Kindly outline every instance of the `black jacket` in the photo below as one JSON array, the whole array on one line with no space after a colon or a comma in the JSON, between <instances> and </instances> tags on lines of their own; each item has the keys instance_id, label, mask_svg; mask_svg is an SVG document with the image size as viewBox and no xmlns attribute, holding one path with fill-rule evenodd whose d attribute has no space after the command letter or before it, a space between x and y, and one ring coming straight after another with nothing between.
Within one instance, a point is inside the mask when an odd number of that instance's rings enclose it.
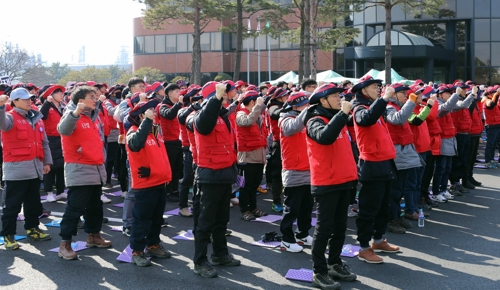
<instances>
[{"instance_id":1,"label":"black jacket","mask_svg":"<svg viewBox=\"0 0 500 290\"><path fill-rule=\"evenodd\" d=\"M383 98L378 98L377 100L373 101L364 96L361 92L357 92L353 104L353 110L354 114L353 118L355 123L360 126L367 127L374 125L381 116L385 116L385 114L387 103ZM381 162L366 161L359 158L358 165L358 177L360 181L376 181L393 180L397 178L397 169L394 160L381 161ZM360 105L370 106L366 108Z\"/></svg>"},{"instance_id":2,"label":"black jacket","mask_svg":"<svg viewBox=\"0 0 500 290\"><path fill-rule=\"evenodd\" d=\"M226 113L228 110L222 107L222 100L213 97L208 100L200 110L198 110L194 118L194 125L198 133L202 135L208 135L215 129L219 115L224 121L228 130L229 135L231 131L231 125ZM223 169L215 170L208 168L197 167L195 174L195 181L200 184L232 184L236 182L238 171L235 162L232 166Z\"/></svg>"}]
</instances>

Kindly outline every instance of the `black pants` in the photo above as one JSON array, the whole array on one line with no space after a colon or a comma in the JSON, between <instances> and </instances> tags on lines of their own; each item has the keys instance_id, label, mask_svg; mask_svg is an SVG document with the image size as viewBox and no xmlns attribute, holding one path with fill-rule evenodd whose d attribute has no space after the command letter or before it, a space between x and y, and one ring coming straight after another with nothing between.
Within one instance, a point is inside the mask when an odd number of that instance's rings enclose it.
<instances>
[{"instance_id":1,"label":"black pants","mask_svg":"<svg viewBox=\"0 0 500 290\"><path fill-rule=\"evenodd\" d=\"M127 154L125 146L125 144L119 144L120 150L119 174L119 178L120 186L122 192L127 192L128 190L128 173L126 164L127 160Z\"/></svg>"},{"instance_id":2,"label":"black pants","mask_svg":"<svg viewBox=\"0 0 500 290\"><path fill-rule=\"evenodd\" d=\"M24 211L25 221L24 228L27 229L38 227L39 223L38 217L42 214L42 206L39 193L40 187L40 179L36 178L35 179L12 181L6 181L6 190L5 206L3 210L2 221L2 231L0 232L0 236L12 235L16 235L16 229L17 217L21 210L22 206L24 202Z\"/></svg>"},{"instance_id":3,"label":"black pants","mask_svg":"<svg viewBox=\"0 0 500 290\"><path fill-rule=\"evenodd\" d=\"M64 168L62 167L60 168L51 168L50 172L49 173L44 175L44 188L45 192L51 193L53 188L54 182L56 186L56 194L60 194L64 192L65 187L64 174Z\"/></svg>"},{"instance_id":4,"label":"black pants","mask_svg":"<svg viewBox=\"0 0 500 290\"><path fill-rule=\"evenodd\" d=\"M172 180L167 186L167 190L168 194L174 193L178 194L179 190L179 181L183 176L183 153L180 139L176 141L166 141L164 142L166 149L171 169L172 175Z\"/></svg>"},{"instance_id":5,"label":"black pants","mask_svg":"<svg viewBox=\"0 0 500 290\"><path fill-rule=\"evenodd\" d=\"M421 183L421 197L423 197L428 198L429 194L429 187L434 174L435 166L436 156L434 155L429 151L426 156L426 163Z\"/></svg>"},{"instance_id":6,"label":"black pants","mask_svg":"<svg viewBox=\"0 0 500 290\"><path fill-rule=\"evenodd\" d=\"M166 184L159 186L138 190L134 190L135 194L135 203L133 209L133 219L130 240L131 249L134 251L142 252L146 246L151 246L160 243L160 237L161 227L163 223L163 214L166 203Z\"/></svg>"},{"instance_id":7,"label":"black pants","mask_svg":"<svg viewBox=\"0 0 500 290\"><path fill-rule=\"evenodd\" d=\"M315 273L325 274L328 272L327 263L330 265L339 264L342 262L340 257L345 239L345 234L347 227L347 212L349 204L349 196L350 190L343 190L341 191L335 191L315 196L317 204L317 221L313 237L312 248L313 269ZM325 252L327 245L329 249L329 253L328 262L325 258Z\"/></svg>"},{"instance_id":8,"label":"black pants","mask_svg":"<svg viewBox=\"0 0 500 290\"><path fill-rule=\"evenodd\" d=\"M272 145L271 150L271 156L267 162L271 163L270 174L272 175L271 188L272 193L273 197L273 204L281 204L281 195L283 191L282 176L281 177L282 169L281 147L279 141L275 141Z\"/></svg>"},{"instance_id":9,"label":"black pants","mask_svg":"<svg viewBox=\"0 0 500 290\"><path fill-rule=\"evenodd\" d=\"M313 199L311 193L311 185L301 185L303 186L291 187L285 187L284 192L284 199L283 218L280 225L280 230L283 236L283 241L290 243L296 243L295 237L300 238L306 238L309 234L309 230L311 227L311 216L313 204ZM293 224L296 219L299 232L295 235L293 231Z\"/></svg>"},{"instance_id":10,"label":"black pants","mask_svg":"<svg viewBox=\"0 0 500 290\"><path fill-rule=\"evenodd\" d=\"M118 143L119 142L108 142L107 145L107 149L106 170L107 175L106 179L106 183L109 184L111 183L111 178L115 164L116 159L118 159L120 155L120 147Z\"/></svg>"},{"instance_id":11,"label":"black pants","mask_svg":"<svg viewBox=\"0 0 500 290\"><path fill-rule=\"evenodd\" d=\"M200 196L198 186L198 185L195 180L193 183L193 196L192 200L193 206L192 204L193 210L193 234L195 234L198 223L198 219L200 214ZM195 172L197 167L197 165L193 163L193 172Z\"/></svg>"},{"instance_id":12,"label":"black pants","mask_svg":"<svg viewBox=\"0 0 500 290\"><path fill-rule=\"evenodd\" d=\"M101 185L88 185L86 186L75 186L69 187L67 202L67 206L60 224L61 228L60 235L63 240L71 240L72 236L76 236L77 232L77 225L81 215L83 215L85 221L84 226L84 231L87 233L99 233L102 227L103 211L103 204L100 198L102 192Z\"/></svg>"},{"instance_id":13,"label":"black pants","mask_svg":"<svg viewBox=\"0 0 500 290\"><path fill-rule=\"evenodd\" d=\"M361 187L358 200L359 212L356 220L358 240L361 247L369 247L369 243L372 237L375 239L381 239L386 231L388 222L389 202L391 191L391 181L361 181Z\"/></svg>"},{"instance_id":14,"label":"black pants","mask_svg":"<svg viewBox=\"0 0 500 290\"><path fill-rule=\"evenodd\" d=\"M405 169L403 170L397 170L397 174L398 178L391 183L391 193L389 201L389 220L393 220L399 218L401 213L400 201L404 195L404 192L407 181L408 175L410 169Z\"/></svg>"},{"instance_id":15,"label":"black pants","mask_svg":"<svg viewBox=\"0 0 500 290\"><path fill-rule=\"evenodd\" d=\"M229 206L231 193L231 184L199 184L200 206L200 213L195 234L195 245L194 264L199 265L207 260L207 248L210 241L210 237L212 236L213 255L217 257L221 257L228 254L227 242L225 235L230 216Z\"/></svg>"},{"instance_id":16,"label":"black pants","mask_svg":"<svg viewBox=\"0 0 500 290\"><path fill-rule=\"evenodd\" d=\"M451 171L449 175L449 179L452 184L460 181L463 177L467 170L468 166L468 161L469 163L468 157L470 149L470 134L456 134L457 148L457 155L452 157L452 166Z\"/></svg>"},{"instance_id":17,"label":"black pants","mask_svg":"<svg viewBox=\"0 0 500 290\"><path fill-rule=\"evenodd\" d=\"M179 207L180 209L184 208L188 206L188 201L189 189L193 186L194 178L193 161L192 154L188 147L182 147L183 157L183 177L180 183L179 198Z\"/></svg>"},{"instance_id":18,"label":"black pants","mask_svg":"<svg viewBox=\"0 0 500 290\"><path fill-rule=\"evenodd\" d=\"M469 151L467 157L468 161L466 170L462 178L462 183L467 183L473 176L473 171L477 156L479 144L480 136L471 136L470 138L470 142Z\"/></svg>"},{"instance_id":19,"label":"black pants","mask_svg":"<svg viewBox=\"0 0 500 290\"><path fill-rule=\"evenodd\" d=\"M256 193L262 179L263 170L264 164L258 163L249 163L240 167L243 168L245 182L245 186L240 189L239 202L240 209L242 213L256 209L257 205Z\"/></svg>"}]
</instances>

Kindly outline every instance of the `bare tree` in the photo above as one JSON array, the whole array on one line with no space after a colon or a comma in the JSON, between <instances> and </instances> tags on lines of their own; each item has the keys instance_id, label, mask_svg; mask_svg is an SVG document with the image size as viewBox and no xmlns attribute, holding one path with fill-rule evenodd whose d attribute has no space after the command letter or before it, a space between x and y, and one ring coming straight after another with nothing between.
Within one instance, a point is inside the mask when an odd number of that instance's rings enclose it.
<instances>
[{"instance_id":1,"label":"bare tree","mask_svg":"<svg viewBox=\"0 0 500 290\"><path fill-rule=\"evenodd\" d=\"M14 46L9 43L5 43L0 49L0 75L5 75L10 77L11 81L15 81L20 79L24 73L33 67L37 63L33 63L33 58L24 50Z\"/></svg>"}]
</instances>

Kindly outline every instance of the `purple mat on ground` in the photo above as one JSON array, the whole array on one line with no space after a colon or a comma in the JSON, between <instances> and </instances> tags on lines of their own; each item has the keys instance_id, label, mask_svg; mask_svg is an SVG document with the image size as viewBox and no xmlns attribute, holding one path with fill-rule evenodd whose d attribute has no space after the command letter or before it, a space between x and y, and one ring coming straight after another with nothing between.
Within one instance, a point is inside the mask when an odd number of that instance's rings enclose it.
<instances>
[{"instance_id":1,"label":"purple mat on ground","mask_svg":"<svg viewBox=\"0 0 500 290\"><path fill-rule=\"evenodd\" d=\"M316 210L311 213L317 215L317 210Z\"/></svg>"},{"instance_id":2,"label":"purple mat on ground","mask_svg":"<svg viewBox=\"0 0 500 290\"><path fill-rule=\"evenodd\" d=\"M261 240L251 243L251 245L264 247L275 248L280 246L281 242L278 241L264 242Z\"/></svg>"},{"instance_id":3,"label":"purple mat on ground","mask_svg":"<svg viewBox=\"0 0 500 290\"><path fill-rule=\"evenodd\" d=\"M119 204L114 204L111 206L123 208L124 204L125 203L117 203Z\"/></svg>"},{"instance_id":4,"label":"purple mat on ground","mask_svg":"<svg viewBox=\"0 0 500 290\"><path fill-rule=\"evenodd\" d=\"M121 196L121 192L122 194L121 190L120 190L113 192L108 192L104 194L106 195L118 197Z\"/></svg>"},{"instance_id":5,"label":"purple mat on ground","mask_svg":"<svg viewBox=\"0 0 500 290\"><path fill-rule=\"evenodd\" d=\"M109 229L112 231L122 232L122 227L118 226L114 226Z\"/></svg>"},{"instance_id":6,"label":"purple mat on ground","mask_svg":"<svg viewBox=\"0 0 500 290\"><path fill-rule=\"evenodd\" d=\"M130 245L128 245L116 259L116 260L128 263L131 263L132 259L132 250L130 247ZM148 260L152 258L148 257L147 257Z\"/></svg>"},{"instance_id":7,"label":"purple mat on ground","mask_svg":"<svg viewBox=\"0 0 500 290\"><path fill-rule=\"evenodd\" d=\"M25 219L24 215L22 214L18 214L17 221L24 221Z\"/></svg>"},{"instance_id":8,"label":"purple mat on ground","mask_svg":"<svg viewBox=\"0 0 500 290\"><path fill-rule=\"evenodd\" d=\"M180 209L178 208L171 210L163 213L166 215L179 215L179 213ZM190 212L192 212L191 208L189 208Z\"/></svg>"},{"instance_id":9,"label":"purple mat on ground","mask_svg":"<svg viewBox=\"0 0 500 290\"><path fill-rule=\"evenodd\" d=\"M316 226L317 218L311 218L311 226L314 227ZM297 222L296 221L292 224L297 225Z\"/></svg>"},{"instance_id":10,"label":"purple mat on ground","mask_svg":"<svg viewBox=\"0 0 500 290\"><path fill-rule=\"evenodd\" d=\"M50 222L45 224L45 226L52 227L60 227L61 220L60 219L58 220L54 220Z\"/></svg>"},{"instance_id":11,"label":"purple mat on ground","mask_svg":"<svg viewBox=\"0 0 500 290\"><path fill-rule=\"evenodd\" d=\"M26 238L26 236L20 236L16 235L14 236L16 241L21 240ZM2 236L0 236L0 245L3 245L4 243L4 237Z\"/></svg>"},{"instance_id":12,"label":"purple mat on ground","mask_svg":"<svg viewBox=\"0 0 500 290\"><path fill-rule=\"evenodd\" d=\"M340 256L347 257L355 257L359 254L360 248L359 246L349 245L351 244L345 244L342 249Z\"/></svg>"},{"instance_id":13,"label":"purple mat on ground","mask_svg":"<svg viewBox=\"0 0 500 290\"><path fill-rule=\"evenodd\" d=\"M474 168L486 169L486 166L483 164L477 164L479 165L474 165Z\"/></svg>"},{"instance_id":14,"label":"purple mat on ground","mask_svg":"<svg viewBox=\"0 0 500 290\"><path fill-rule=\"evenodd\" d=\"M81 241L71 242L71 246L74 252L80 251L89 248L86 246L86 242ZM48 250L51 252L59 252L59 247L52 249Z\"/></svg>"},{"instance_id":15,"label":"purple mat on ground","mask_svg":"<svg viewBox=\"0 0 500 290\"><path fill-rule=\"evenodd\" d=\"M41 196L40 197L41 200L46 200L47 196L48 195L43 195Z\"/></svg>"},{"instance_id":16,"label":"purple mat on ground","mask_svg":"<svg viewBox=\"0 0 500 290\"><path fill-rule=\"evenodd\" d=\"M172 239L181 240L194 240L194 236L192 232L192 230L188 230L188 231L178 235L172 238Z\"/></svg>"},{"instance_id":17,"label":"purple mat on ground","mask_svg":"<svg viewBox=\"0 0 500 290\"><path fill-rule=\"evenodd\" d=\"M258 222L273 223L282 219L282 216L280 215L269 215L267 216L259 217L254 220L251 221L255 222Z\"/></svg>"},{"instance_id":18,"label":"purple mat on ground","mask_svg":"<svg viewBox=\"0 0 500 290\"><path fill-rule=\"evenodd\" d=\"M307 282L312 282L313 274L313 270L305 269L289 269L285 277L286 278L290 280L302 281Z\"/></svg>"},{"instance_id":19,"label":"purple mat on ground","mask_svg":"<svg viewBox=\"0 0 500 290\"><path fill-rule=\"evenodd\" d=\"M39 219L45 217L49 217L49 215L44 213L41 213L43 214L38 217Z\"/></svg>"}]
</instances>

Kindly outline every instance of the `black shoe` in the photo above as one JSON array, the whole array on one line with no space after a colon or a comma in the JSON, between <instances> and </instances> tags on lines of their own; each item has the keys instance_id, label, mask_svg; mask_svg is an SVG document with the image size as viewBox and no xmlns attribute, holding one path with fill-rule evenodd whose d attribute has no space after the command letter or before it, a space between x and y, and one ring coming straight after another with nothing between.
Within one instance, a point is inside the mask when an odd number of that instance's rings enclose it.
<instances>
[{"instance_id":1,"label":"black shoe","mask_svg":"<svg viewBox=\"0 0 500 290\"><path fill-rule=\"evenodd\" d=\"M230 230L226 230L225 235L226 236L230 236L232 233L232 231Z\"/></svg>"},{"instance_id":2,"label":"black shoe","mask_svg":"<svg viewBox=\"0 0 500 290\"><path fill-rule=\"evenodd\" d=\"M469 181L465 181L467 182L463 182L463 185L462 183L463 188L470 189L474 189L476 188L475 185L474 185Z\"/></svg>"},{"instance_id":3,"label":"black shoe","mask_svg":"<svg viewBox=\"0 0 500 290\"><path fill-rule=\"evenodd\" d=\"M350 269L348 265L344 264L338 265L340 264L336 264L332 265L328 265L328 273L331 277L332 278L338 280L351 282L356 280L357 276L356 274L350 272Z\"/></svg>"},{"instance_id":4,"label":"black shoe","mask_svg":"<svg viewBox=\"0 0 500 290\"><path fill-rule=\"evenodd\" d=\"M167 201L170 202L179 202L179 197L178 193L174 193L176 192L167 194Z\"/></svg>"},{"instance_id":5,"label":"black shoe","mask_svg":"<svg viewBox=\"0 0 500 290\"><path fill-rule=\"evenodd\" d=\"M432 210L432 207L425 202L426 201L421 200L418 206L419 209L428 210Z\"/></svg>"},{"instance_id":6,"label":"black shoe","mask_svg":"<svg viewBox=\"0 0 500 290\"><path fill-rule=\"evenodd\" d=\"M199 265L196 265L195 263L193 272L196 274L203 276L201 277L210 278L217 277L218 275L217 271L216 270L208 261L206 261Z\"/></svg>"},{"instance_id":7,"label":"black shoe","mask_svg":"<svg viewBox=\"0 0 500 290\"><path fill-rule=\"evenodd\" d=\"M388 223L387 229L391 232L399 234L403 234L407 232L406 231L399 223L399 221L400 220L396 219L391 221Z\"/></svg>"},{"instance_id":8,"label":"black shoe","mask_svg":"<svg viewBox=\"0 0 500 290\"><path fill-rule=\"evenodd\" d=\"M330 289L334 290L337 289L341 289L341 284L332 280L332 278L327 274L322 274L318 273L313 275L313 286L317 287L321 289Z\"/></svg>"},{"instance_id":9,"label":"black shoe","mask_svg":"<svg viewBox=\"0 0 500 290\"><path fill-rule=\"evenodd\" d=\"M241 261L236 259L230 254L221 257L217 257L212 254L210 259L210 263L213 265L233 266L239 266L241 263Z\"/></svg>"},{"instance_id":10,"label":"black shoe","mask_svg":"<svg viewBox=\"0 0 500 290\"><path fill-rule=\"evenodd\" d=\"M126 236L130 237L131 233L131 227L122 227L122 234Z\"/></svg>"},{"instance_id":11,"label":"black shoe","mask_svg":"<svg viewBox=\"0 0 500 290\"><path fill-rule=\"evenodd\" d=\"M471 177L469 181L471 184L477 187L478 186L482 186L482 183L474 179L474 177Z\"/></svg>"},{"instance_id":12,"label":"black shoe","mask_svg":"<svg viewBox=\"0 0 500 290\"><path fill-rule=\"evenodd\" d=\"M405 229L407 229L412 228L412 224L408 221L402 217L401 216L398 220L399 225Z\"/></svg>"}]
</instances>

